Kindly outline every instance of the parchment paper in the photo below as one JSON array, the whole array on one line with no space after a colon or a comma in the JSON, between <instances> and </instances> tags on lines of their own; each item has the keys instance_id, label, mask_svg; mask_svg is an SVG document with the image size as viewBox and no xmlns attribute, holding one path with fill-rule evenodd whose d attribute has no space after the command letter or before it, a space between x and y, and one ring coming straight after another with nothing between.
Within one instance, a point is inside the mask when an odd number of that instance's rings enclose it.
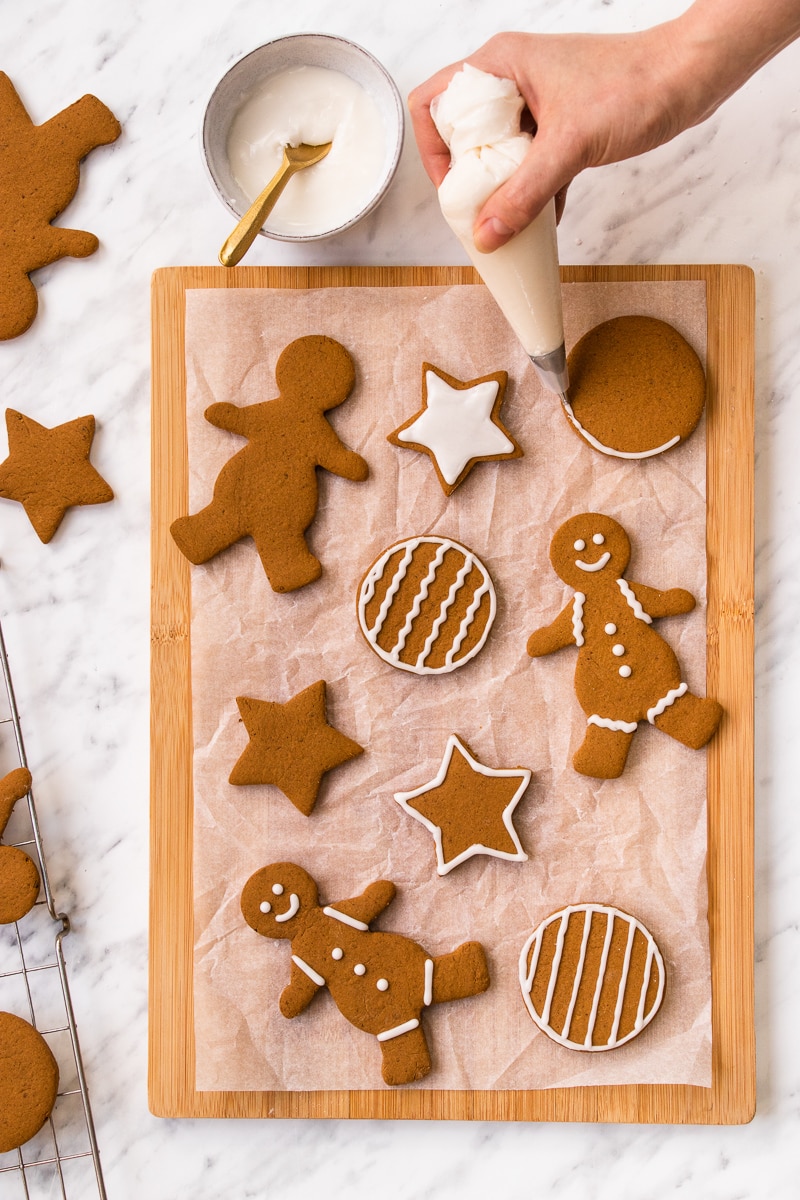
<instances>
[{"instance_id":1,"label":"parchment paper","mask_svg":"<svg viewBox=\"0 0 800 1200\"><path fill-rule=\"evenodd\" d=\"M446 288L278 290L197 290L187 292L187 390L191 512L207 504L218 469L244 442L205 423L202 412L214 400L248 404L275 397L274 365L285 344L306 333L326 333L345 343L357 362L357 388L329 418L342 439L369 460L370 479L357 484L320 472L320 508L309 541L324 565L323 579L290 595L273 594L249 539L192 572L192 683L194 726L195 1034L198 1089L277 1089L382 1088L376 1041L347 1023L323 988L305 1013L290 1022L279 1014L278 997L289 978L290 943L260 938L245 925L238 906L242 885L253 871L272 861L298 861L317 878L323 902L348 898L381 877L395 881L399 895L375 926L407 934L435 955L475 938L487 949L493 983L483 996L427 1009L424 1019L435 1067L421 1087L465 1089L530 1089L597 1084L670 1083L710 1086L711 1045L706 876L706 757L640 725L622 779L600 783L574 773L569 759L585 733L585 719L573 692L574 648L534 661L525 654L528 634L553 619L571 596L549 565L548 546L555 528L577 511L610 513L626 527L634 545L628 578L656 587L687 587L699 600L694 613L657 622L676 651L691 689L705 695L705 425L688 442L657 458L632 463L597 454L570 430L557 399L540 388L528 360L482 285ZM638 1039L610 1053L582 1054L559 1046L538 1031L523 1005L518 980L519 951L536 925L555 909L579 901L609 902L637 916L653 932L667 964L667 989L662 1011ZM474 661L449 675L417 678L380 661L358 631L354 605L359 580L373 559L394 540L427 532L451 536L476 552L493 575L499 612L487 645ZM458 732L480 760L491 767L528 766L535 775L514 816L528 862L474 857L440 879L431 835L394 802L393 792L413 789L436 775L449 733ZM322 677L328 682L329 721L366 748L364 755L327 774L313 815L304 818L273 786L232 787L226 779L248 740L234 701L238 694L283 702ZM423 359L464 380L504 368L511 376L502 417L526 451L522 460L479 465L448 500L426 456L390 445L385 436L420 407ZM706 324L704 283L575 284L564 287L567 346L599 321L624 313L648 313L673 323L705 358Z\"/></svg>"}]
</instances>

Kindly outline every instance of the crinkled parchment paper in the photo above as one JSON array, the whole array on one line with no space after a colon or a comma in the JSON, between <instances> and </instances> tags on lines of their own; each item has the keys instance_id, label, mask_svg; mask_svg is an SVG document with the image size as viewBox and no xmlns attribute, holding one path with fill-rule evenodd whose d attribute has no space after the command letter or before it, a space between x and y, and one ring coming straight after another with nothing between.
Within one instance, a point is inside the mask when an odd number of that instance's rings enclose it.
<instances>
[{"instance_id":1,"label":"crinkled parchment paper","mask_svg":"<svg viewBox=\"0 0 800 1200\"><path fill-rule=\"evenodd\" d=\"M325 570L321 580L290 595L273 594L249 539L192 572L192 677L194 736L195 1033L198 1089L317 1089L382 1087L379 1046L344 1020L323 988L305 1013L290 1022L279 1014L278 998L289 977L290 943L260 938L242 922L238 897L249 874L271 861L296 860L314 875L327 902L354 896L374 879L393 879L399 894L376 926L408 934L435 955L477 938L489 956L492 984L485 995L427 1010L424 1019L435 1066L422 1087L464 1089L529 1089L596 1084L673 1083L710 1086L711 1039L706 880L706 755L682 747L651 726L639 727L623 778L603 783L576 775L569 762L586 729L573 689L574 648L534 661L525 654L528 633L553 619L571 595L550 568L547 549L554 530L576 511L599 510L620 519L634 542L628 578L659 588L688 587L699 600L694 613L657 622L678 655L691 690L705 694L705 435L703 424L688 442L657 458L632 463L596 453L571 431L556 398L542 390L524 353L482 285L436 288L188 291L186 329L191 512L208 502L217 471L244 441L207 424L202 411L215 400L249 404L275 397L274 363L287 342L307 333L331 334L349 348L359 377L350 399L328 415L341 438L369 460L370 479L356 484L320 471L320 508L309 539ZM532 929L553 910L578 901L610 902L642 920L658 941L668 969L663 1010L639 1038L613 1052L587 1055L560 1047L536 1029L520 996L517 958ZM489 568L498 593L498 615L488 643L476 659L449 675L417 678L382 662L363 640L354 614L357 586L364 571L387 545L404 537L432 532L467 544ZM523 864L476 856L442 878L436 875L433 838L392 799L434 777L451 731L459 734L482 762L492 767L527 766L534 776L514 818L529 860ZM273 786L233 787L226 780L248 739L234 702L237 694L284 702L319 678L328 682L329 721L365 747L365 754L327 774L312 817L305 818ZM521 460L479 465L448 500L426 456L390 445L385 436L420 407L423 359L464 380L505 368L511 377L502 416L525 450ZM706 320L704 283L574 284L564 288L567 346L595 324L618 314L645 313L670 321L705 356Z\"/></svg>"}]
</instances>

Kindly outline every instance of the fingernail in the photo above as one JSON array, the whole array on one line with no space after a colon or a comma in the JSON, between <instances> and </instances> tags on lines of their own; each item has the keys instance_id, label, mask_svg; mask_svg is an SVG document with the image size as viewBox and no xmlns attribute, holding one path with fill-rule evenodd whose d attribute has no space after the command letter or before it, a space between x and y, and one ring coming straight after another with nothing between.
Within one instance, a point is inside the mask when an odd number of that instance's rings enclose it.
<instances>
[{"instance_id":1,"label":"fingernail","mask_svg":"<svg viewBox=\"0 0 800 1200\"><path fill-rule=\"evenodd\" d=\"M503 221L496 217L490 217L480 225L474 236L475 244L479 250L491 250L497 248L511 238L514 234L514 230L507 226Z\"/></svg>"}]
</instances>

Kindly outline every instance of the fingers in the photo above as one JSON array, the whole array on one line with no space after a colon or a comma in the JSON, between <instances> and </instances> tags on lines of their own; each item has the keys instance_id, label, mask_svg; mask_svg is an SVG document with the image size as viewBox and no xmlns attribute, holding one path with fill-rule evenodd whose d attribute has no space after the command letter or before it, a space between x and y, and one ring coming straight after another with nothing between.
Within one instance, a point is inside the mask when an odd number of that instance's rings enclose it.
<instances>
[{"instance_id":1,"label":"fingers","mask_svg":"<svg viewBox=\"0 0 800 1200\"><path fill-rule=\"evenodd\" d=\"M423 166L437 188L450 167L450 152L435 127L430 112L430 106L433 99L444 91L455 73L462 67L463 62L457 62L441 70L424 83L413 90L408 97L408 106L412 121L413 129Z\"/></svg>"},{"instance_id":2,"label":"fingers","mask_svg":"<svg viewBox=\"0 0 800 1200\"><path fill-rule=\"evenodd\" d=\"M476 246L482 252L489 252L499 248L529 224L542 210L551 198L561 196L561 211L569 183L576 173L575 166L553 147L552 142L540 131L523 161L508 181L491 195L477 217L473 234Z\"/></svg>"}]
</instances>

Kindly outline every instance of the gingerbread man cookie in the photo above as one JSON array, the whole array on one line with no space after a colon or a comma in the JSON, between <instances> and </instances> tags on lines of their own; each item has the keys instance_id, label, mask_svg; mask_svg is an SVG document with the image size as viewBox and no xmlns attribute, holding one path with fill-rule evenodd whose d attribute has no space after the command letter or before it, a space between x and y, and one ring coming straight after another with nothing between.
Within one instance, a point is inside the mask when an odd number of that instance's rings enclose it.
<instances>
[{"instance_id":1,"label":"gingerbread man cookie","mask_svg":"<svg viewBox=\"0 0 800 1200\"><path fill-rule=\"evenodd\" d=\"M18 921L27 914L36 902L40 888L40 877L38 869L32 858L20 847L1 845L0 850L0 924L8 924ZM0 779L0 837L2 837L15 804L29 792L31 785L31 776L27 768L19 767Z\"/></svg>"},{"instance_id":2,"label":"gingerbread man cookie","mask_svg":"<svg viewBox=\"0 0 800 1200\"><path fill-rule=\"evenodd\" d=\"M714 699L697 697L689 691L674 652L652 627L652 619L690 612L696 603L690 592L677 588L661 591L623 578L630 556L630 543L624 528L611 518L594 512L573 516L557 530L550 547L550 560L561 579L576 590L572 601L551 624L531 634L526 648L532 657L547 655L574 643L578 648L575 682L576 695L589 720L584 740L572 759L579 773L598 778L617 778L622 772L638 722L646 720L690 748L699 749L713 737L722 716L722 708Z\"/></svg>"},{"instance_id":3,"label":"gingerbread man cookie","mask_svg":"<svg viewBox=\"0 0 800 1200\"><path fill-rule=\"evenodd\" d=\"M355 382L354 362L345 347L328 336L314 335L296 339L283 350L276 363L277 399L242 407L220 402L208 407L204 415L211 424L246 437L249 443L224 465L216 480L212 502L198 513L175 520L170 531L181 552L193 563L202 564L248 535L253 539L272 588L277 592L290 592L318 579L322 568L306 543L305 534L316 513L318 500L317 469L322 468L351 481L364 481L369 473L365 460L342 443L323 414L346 400Z\"/></svg>"},{"instance_id":4,"label":"gingerbread man cookie","mask_svg":"<svg viewBox=\"0 0 800 1200\"><path fill-rule=\"evenodd\" d=\"M108 108L92 95L85 96L40 126L34 125L8 76L0 72L0 277L0 339L9 339L24 333L33 322L38 308L37 292L29 277L31 272L67 256L83 259L98 249L98 239L92 233L54 226L50 223L66 208L78 189L81 162L95 147L115 141L121 132L120 125Z\"/></svg>"},{"instance_id":5,"label":"gingerbread man cookie","mask_svg":"<svg viewBox=\"0 0 800 1200\"><path fill-rule=\"evenodd\" d=\"M437 1003L467 998L487 990L490 981L483 947L477 942L464 943L449 954L433 957L412 940L400 934L370 931L369 926L388 906L397 892L393 883L382 879L369 885L359 896L321 906L315 881L301 866L284 862L263 867L249 878L242 892L241 909L247 924L264 937L290 939L292 963L290 981L280 996L281 1013L290 1019L306 1010L320 988L327 986L342 1015L357 1028L376 1037L382 1052L382 1076L387 1085L406 1084L422 1078L431 1070L431 1060L421 1019L424 1008Z\"/></svg>"}]
</instances>

